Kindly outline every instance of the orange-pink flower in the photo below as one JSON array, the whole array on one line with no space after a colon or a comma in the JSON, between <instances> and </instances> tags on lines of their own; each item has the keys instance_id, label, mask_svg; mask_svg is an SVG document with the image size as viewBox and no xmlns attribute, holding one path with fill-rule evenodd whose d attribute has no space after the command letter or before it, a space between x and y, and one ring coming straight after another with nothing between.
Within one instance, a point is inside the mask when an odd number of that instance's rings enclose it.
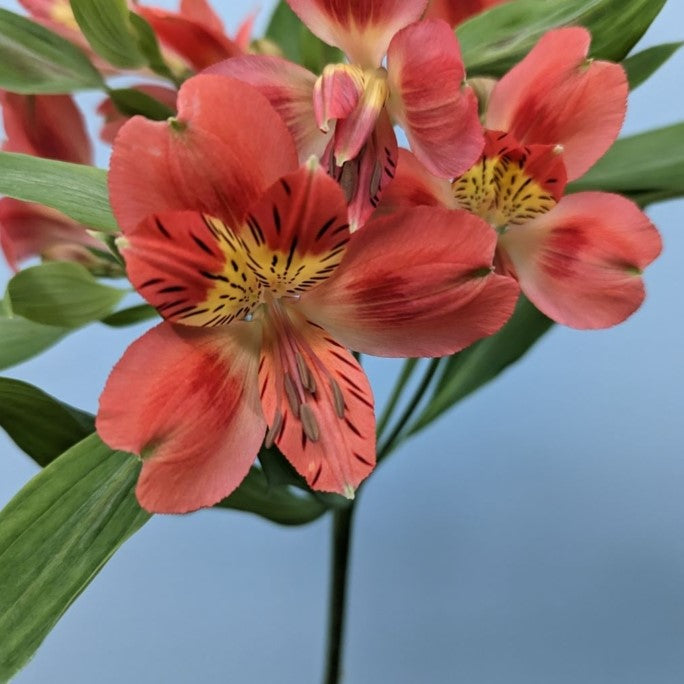
<instances>
[{"instance_id":1,"label":"orange-pink flower","mask_svg":"<svg viewBox=\"0 0 684 684\"><path fill-rule=\"evenodd\" d=\"M384 197L384 211L403 206L438 205L467 210L485 219L498 232L497 271L514 276L529 299L553 320L578 328L601 328L621 322L638 308L645 296L640 272L660 254L661 240L654 226L634 203L618 195L589 191L563 197L566 182L580 176L601 157L617 137L624 116L628 89L625 73L620 65L587 59L590 37L585 28L567 28L546 33L526 58L501 79L492 91L485 117L486 141L483 155L476 165L450 183L431 175L408 151L401 150L397 178Z\"/></svg>"},{"instance_id":2,"label":"orange-pink flower","mask_svg":"<svg viewBox=\"0 0 684 684\"><path fill-rule=\"evenodd\" d=\"M327 65L319 77L302 68L275 57L247 56L229 60L212 68L212 72L235 77L250 83L261 90L282 115L298 144L301 160L313 153L320 158L345 189L350 202L350 215L353 226L362 225L378 203L382 191L392 180L397 148L392 121L402 126L416 155L434 174L449 177L462 173L478 158L483 146L482 130L478 120L476 99L471 89L463 85L465 71L457 40L447 24L439 20L418 21L425 10L426 0L361 0L356 2L333 0L289 0L289 4L311 30L323 40L342 49L350 63Z\"/></svg>"},{"instance_id":3,"label":"orange-pink flower","mask_svg":"<svg viewBox=\"0 0 684 684\"><path fill-rule=\"evenodd\" d=\"M248 17L239 28L234 38L229 37L221 20L207 0L181 0L179 10L175 12L159 8L138 5L133 9L148 21L163 46L190 67L195 70L201 70L219 61L242 54L248 51L254 16Z\"/></svg>"},{"instance_id":4,"label":"orange-pink flower","mask_svg":"<svg viewBox=\"0 0 684 684\"><path fill-rule=\"evenodd\" d=\"M115 140L110 173L111 203L124 235L120 245L132 283L166 320L133 344L114 368L101 398L96 428L109 446L142 455L143 467L136 491L140 503L150 511L182 512L214 504L238 486L263 443L275 443L312 488L351 495L375 464L375 430L372 393L364 373L347 348L385 356L437 356L451 353L498 329L512 313L518 290L514 280L491 273L496 238L482 220L465 212L419 207L375 220L351 235L345 198L339 186L313 162L299 167L295 145L282 119L259 92L247 84L221 76L201 75L186 81L179 93L177 120L156 123L136 116L123 127ZM431 239L416 241L415 236L424 225L431 225Z\"/></svg>"},{"instance_id":5,"label":"orange-pink flower","mask_svg":"<svg viewBox=\"0 0 684 684\"><path fill-rule=\"evenodd\" d=\"M86 164L91 163L91 147L82 116L71 97L66 95L23 95L0 91L0 102L6 138L1 147L4 151L21 153L63 161ZM63 260L93 261L86 247L96 247L101 244L86 233L85 228L62 214L49 208L3 197L0 201L0 246L10 267L16 270L21 262L31 257L42 255L51 258Z\"/></svg>"}]
</instances>

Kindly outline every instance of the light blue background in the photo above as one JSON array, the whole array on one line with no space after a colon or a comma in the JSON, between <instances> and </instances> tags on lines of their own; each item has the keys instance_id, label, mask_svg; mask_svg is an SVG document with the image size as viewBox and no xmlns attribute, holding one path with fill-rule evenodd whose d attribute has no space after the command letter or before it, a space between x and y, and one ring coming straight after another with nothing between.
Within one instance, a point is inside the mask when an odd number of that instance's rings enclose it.
<instances>
[{"instance_id":1,"label":"light blue background","mask_svg":"<svg viewBox=\"0 0 684 684\"><path fill-rule=\"evenodd\" d=\"M374 475L360 500L353 551L345 681L353 684L447 682L478 684L677 684L684 681L684 416L683 315L684 201L656 205L649 213L663 232L666 252L645 275L650 297L634 318L616 329L589 333L556 328L527 358L402 449ZM326 615L329 520L301 528L284 529L239 512L209 511L183 517L156 517L121 549L61 621L16 682L249 682L308 683L320 679ZM108 370L143 328L115 332L98 325L74 334L49 353L7 373L36 384L68 402L93 411ZM682 86L683 52L633 95L625 133L676 122L684 116ZM38 469L0 434L0 504L5 503ZM640 46L684 39L684 4L670 0ZM390 361L369 361L368 366L380 402L385 396L396 365ZM216 3L232 30L252 4L246 1ZM257 28L261 29L272 2L263 1Z\"/></svg>"}]
</instances>

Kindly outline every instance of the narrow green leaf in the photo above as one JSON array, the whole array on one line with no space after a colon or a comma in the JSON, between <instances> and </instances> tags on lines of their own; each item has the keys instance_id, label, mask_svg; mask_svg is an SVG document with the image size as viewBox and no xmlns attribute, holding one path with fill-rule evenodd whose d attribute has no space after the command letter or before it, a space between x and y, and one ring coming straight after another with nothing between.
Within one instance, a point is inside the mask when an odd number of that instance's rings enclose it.
<instances>
[{"instance_id":1,"label":"narrow green leaf","mask_svg":"<svg viewBox=\"0 0 684 684\"><path fill-rule=\"evenodd\" d=\"M328 45L315 36L301 21L285 1L281 0L274 11L266 32L266 37L276 43L288 59L302 65L315 73L320 73L326 64L344 62L343 53L338 49Z\"/></svg>"},{"instance_id":2,"label":"narrow green leaf","mask_svg":"<svg viewBox=\"0 0 684 684\"><path fill-rule=\"evenodd\" d=\"M411 426L409 434L414 434L433 421L459 401L496 377L510 365L522 357L552 326L552 321L534 307L523 295L518 303L514 314L505 326L496 334L480 341L463 351L449 358L435 388L433 395L421 414Z\"/></svg>"},{"instance_id":3,"label":"narrow green leaf","mask_svg":"<svg viewBox=\"0 0 684 684\"><path fill-rule=\"evenodd\" d=\"M71 7L75 18L80 28L94 51L103 57L112 65L124 68L136 68L145 65L146 61L139 49L136 35L129 19L129 12L126 0L70 0Z\"/></svg>"},{"instance_id":4,"label":"narrow green leaf","mask_svg":"<svg viewBox=\"0 0 684 684\"><path fill-rule=\"evenodd\" d=\"M167 119L175 115L175 111L156 99L145 93L139 90L125 88L109 90L108 93L118 110L126 116L142 115L151 120L162 121Z\"/></svg>"},{"instance_id":5,"label":"narrow green leaf","mask_svg":"<svg viewBox=\"0 0 684 684\"><path fill-rule=\"evenodd\" d=\"M183 79L174 74L167 64L161 52L156 34L150 25L145 19L135 12L129 13L129 19L137 37L139 49L145 57L148 65L153 72L172 81L176 86L180 86Z\"/></svg>"},{"instance_id":6,"label":"narrow green leaf","mask_svg":"<svg viewBox=\"0 0 684 684\"><path fill-rule=\"evenodd\" d=\"M629 81L630 89L633 90L643 83L665 63L684 43L682 42L667 43L654 46L626 58L622 64L626 71Z\"/></svg>"},{"instance_id":7,"label":"narrow green leaf","mask_svg":"<svg viewBox=\"0 0 684 684\"><path fill-rule=\"evenodd\" d=\"M4 9L0 9L0 87L14 92L30 94L50 94L65 93L80 89L99 88L103 86L103 79L81 50L68 41L33 21Z\"/></svg>"},{"instance_id":8,"label":"narrow green leaf","mask_svg":"<svg viewBox=\"0 0 684 684\"><path fill-rule=\"evenodd\" d=\"M309 494L303 492L298 493L286 486L271 486L262 470L253 466L247 476L238 489L216 506L254 513L274 522L284 525L299 525L309 523L324 514L328 509L324 504Z\"/></svg>"},{"instance_id":9,"label":"narrow green leaf","mask_svg":"<svg viewBox=\"0 0 684 684\"><path fill-rule=\"evenodd\" d=\"M41 466L46 466L75 444L94 432L94 421L93 416L65 404L28 383L8 378L0 378L0 424L17 446Z\"/></svg>"},{"instance_id":10,"label":"narrow green leaf","mask_svg":"<svg viewBox=\"0 0 684 684\"><path fill-rule=\"evenodd\" d=\"M615 61L622 61L647 29L665 4L665 0L514 0L497 6L463 23L457 30L469 76L486 75L497 77L501 76L524 57L544 33L553 28L570 25L581 25L587 27L592 33L591 53L593 57Z\"/></svg>"},{"instance_id":11,"label":"narrow green leaf","mask_svg":"<svg viewBox=\"0 0 684 684\"><path fill-rule=\"evenodd\" d=\"M111 211L108 195L106 171L84 165L46 159L18 153L0 152L0 194L26 201L33 202L54 208L86 226L110 233L117 232L118 227Z\"/></svg>"},{"instance_id":12,"label":"narrow green leaf","mask_svg":"<svg viewBox=\"0 0 684 684\"><path fill-rule=\"evenodd\" d=\"M25 665L66 609L86 587L121 544L142 526L151 516L139 507L133 492L140 466L137 460L126 454L111 451L94 434L79 443L57 459L30 481L0 513L0 667L0 680L4 682Z\"/></svg>"},{"instance_id":13,"label":"narrow green leaf","mask_svg":"<svg viewBox=\"0 0 684 684\"><path fill-rule=\"evenodd\" d=\"M101 284L80 264L69 262L48 262L20 271L9 281L8 290L13 309L18 314L36 322L51 325L69 327L77 327L107 316L127 292Z\"/></svg>"},{"instance_id":14,"label":"narrow green leaf","mask_svg":"<svg viewBox=\"0 0 684 684\"><path fill-rule=\"evenodd\" d=\"M158 311L148 304L141 304L112 313L101 319L101 322L112 327L123 327L136 324L148 320L159 317Z\"/></svg>"},{"instance_id":15,"label":"narrow green leaf","mask_svg":"<svg viewBox=\"0 0 684 684\"><path fill-rule=\"evenodd\" d=\"M644 206L649 203L675 197L684 196L684 122L671 126L620 139L613 146L604 157L581 178L568 186L568 192L587 190L611 191L627 195Z\"/></svg>"},{"instance_id":16,"label":"narrow green leaf","mask_svg":"<svg viewBox=\"0 0 684 684\"><path fill-rule=\"evenodd\" d=\"M18 316L0 316L0 370L5 369L34 357L55 344L70 331L66 328L42 325Z\"/></svg>"}]
</instances>

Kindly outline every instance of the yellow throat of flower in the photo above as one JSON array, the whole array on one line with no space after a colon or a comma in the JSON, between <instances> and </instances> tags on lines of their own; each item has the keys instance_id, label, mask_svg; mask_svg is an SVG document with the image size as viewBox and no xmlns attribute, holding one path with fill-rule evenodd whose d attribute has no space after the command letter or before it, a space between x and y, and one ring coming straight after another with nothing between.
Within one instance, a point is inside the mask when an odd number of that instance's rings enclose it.
<instances>
[{"instance_id":1,"label":"yellow throat of flower","mask_svg":"<svg viewBox=\"0 0 684 684\"><path fill-rule=\"evenodd\" d=\"M469 171L453 181L452 186L453 196L458 207L480 216L502 233L508 226L522 224L552 209L557 202L565 182L565 171L559 156L563 149L559 146L530 146L510 148L504 145L493 154L489 143L482 157Z\"/></svg>"}]
</instances>

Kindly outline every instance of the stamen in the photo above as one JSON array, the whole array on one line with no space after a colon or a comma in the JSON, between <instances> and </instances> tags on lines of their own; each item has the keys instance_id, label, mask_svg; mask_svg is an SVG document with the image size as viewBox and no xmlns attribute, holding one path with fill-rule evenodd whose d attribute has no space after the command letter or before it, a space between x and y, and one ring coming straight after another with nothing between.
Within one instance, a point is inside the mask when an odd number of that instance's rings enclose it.
<instances>
[{"instance_id":1,"label":"stamen","mask_svg":"<svg viewBox=\"0 0 684 684\"><path fill-rule=\"evenodd\" d=\"M315 416L311 408L306 404L302 404L300 408L300 418L304 432L309 440L316 443L320 437L320 429Z\"/></svg>"},{"instance_id":2,"label":"stamen","mask_svg":"<svg viewBox=\"0 0 684 684\"><path fill-rule=\"evenodd\" d=\"M336 414L339 418L343 418L345 410L345 403L343 395L341 389L338 384L334 379L335 378L329 377L329 382L333 398L333 401Z\"/></svg>"},{"instance_id":3,"label":"stamen","mask_svg":"<svg viewBox=\"0 0 684 684\"><path fill-rule=\"evenodd\" d=\"M316 390L316 382L313 374L311 370L307 365L303 357L299 352L295 352L295 358L300 379L304 388L312 394L315 394Z\"/></svg>"},{"instance_id":4,"label":"stamen","mask_svg":"<svg viewBox=\"0 0 684 684\"><path fill-rule=\"evenodd\" d=\"M295 385L289 373L285 371L284 378L284 386L288 401L294 414L299 417L300 414L301 404Z\"/></svg>"},{"instance_id":5,"label":"stamen","mask_svg":"<svg viewBox=\"0 0 684 684\"><path fill-rule=\"evenodd\" d=\"M283 420L283 415L278 408L276 410L273 423L268 430L264 440L264 447L269 448L274 444L275 440L279 433L282 426Z\"/></svg>"}]
</instances>

